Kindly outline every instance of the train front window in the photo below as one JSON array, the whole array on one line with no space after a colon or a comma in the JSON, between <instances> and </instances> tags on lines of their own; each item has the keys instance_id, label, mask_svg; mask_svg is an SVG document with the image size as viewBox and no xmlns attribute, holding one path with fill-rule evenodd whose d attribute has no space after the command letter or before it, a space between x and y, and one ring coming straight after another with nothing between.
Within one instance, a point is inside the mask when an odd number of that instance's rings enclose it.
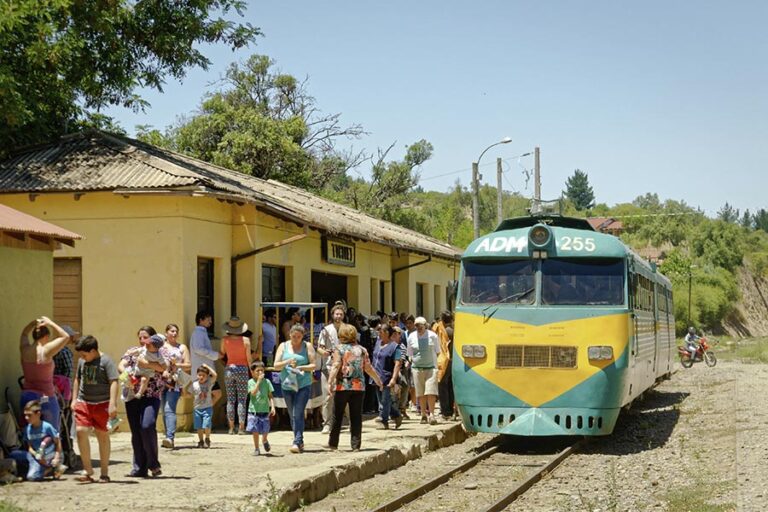
<instances>
[{"instance_id":1,"label":"train front window","mask_svg":"<svg viewBox=\"0 0 768 512\"><path fill-rule=\"evenodd\" d=\"M532 304L535 299L535 274L532 260L508 261L464 261L464 278L461 293L461 299L464 304L492 304L500 301L507 304Z\"/></svg>"},{"instance_id":2,"label":"train front window","mask_svg":"<svg viewBox=\"0 0 768 512\"><path fill-rule=\"evenodd\" d=\"M545 305L624 305L624 261L620 259L583 259L548 259L542 261L541 303Z\"/></svg>"}]
</instances>

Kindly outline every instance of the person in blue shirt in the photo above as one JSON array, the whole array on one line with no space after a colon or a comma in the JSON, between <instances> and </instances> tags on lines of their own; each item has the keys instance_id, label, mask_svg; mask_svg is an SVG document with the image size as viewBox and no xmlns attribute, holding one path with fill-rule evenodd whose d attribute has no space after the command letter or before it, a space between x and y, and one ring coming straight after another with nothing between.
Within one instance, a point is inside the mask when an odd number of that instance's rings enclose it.
<instances>
[{"instance_id":1,"label":"person in blue shirt","mask_svg":"<svg viewBox=\"0 0 768 512\"><path fill-rule=\"evenodd\" d=\"M58 431L47 421L42 420L42 408L38 399L26 403L24 410L24 416L27 422L23 435L28 448L26 456L29 467L27 474L27 481L41 481L47 476L51 476L57 480L66 469L61 463L62 449Z\"/></svg>"},{"instance_id":2,"label":"person in blue shirt","mask_svg":"<svg viewBox=\"0 0 768 512\"><path fill-rule=\"evenodd\" d=\"M384 385L382 389L376 389L380 408L379 418L384 429L388 429L390 416L395 422L395 428L399 428L402 422L402 417L399 410L399 401L393 402L392 395L399 396L396 390L398 381L403 351L402 346L391 339L395 333L395 328L389 325L382 324L379 329L380 338L376 342L373 352L373 367Z\"/></svg>"}]
</instances>

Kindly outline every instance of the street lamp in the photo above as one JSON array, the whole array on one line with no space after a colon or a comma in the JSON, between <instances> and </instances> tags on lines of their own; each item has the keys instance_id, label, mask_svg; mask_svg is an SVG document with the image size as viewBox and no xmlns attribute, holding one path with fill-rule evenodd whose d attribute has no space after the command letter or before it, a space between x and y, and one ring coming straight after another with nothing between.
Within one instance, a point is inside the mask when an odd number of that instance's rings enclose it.
<instances>
[{"instance_id":1,"label":"street lamp","mask_svg":"<svg viewBox=\"0 0 768 512\"><path fill-rule=\"evenodd\" d=\"M693 325L691 318L691 310L692 288L692 273L693 269L698 268L697 265L689 265L689 269L688 298L688 320L689 326Z\"/></svg>"},{"instance_id":2,"label":"street lamp","mask_svg":"<svg viewBox=\"0 0 768 512\"><path fill-rule=\"evenodd\" d=\"M480 237L479 218L479 181L481 177L478 170L480 161L483 156L488 150L497 145L510 143L513 140L509 137L506 137L501 140L485 148L480 154L476 161L472 163L472 196L473 218L474 238Z\"/></svg>"}]
</instances>

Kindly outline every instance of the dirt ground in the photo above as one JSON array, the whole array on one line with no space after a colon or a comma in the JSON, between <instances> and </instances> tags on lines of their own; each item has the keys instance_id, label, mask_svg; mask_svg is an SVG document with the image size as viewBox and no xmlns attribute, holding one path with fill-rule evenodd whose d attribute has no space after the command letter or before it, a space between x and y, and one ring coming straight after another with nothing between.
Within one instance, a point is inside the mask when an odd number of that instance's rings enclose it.
<instances>
[{"instance_id":1,"label":"dirt ground","mask_svg":"<svg viewBox=\"0 0 768 512\"><path fill-rule=\"evenodd\" d=\"M768 379L768 366L722 361L713 369L698 364L689 370L681 369L621 417L613 435L592 440L581 450L510 506L507 510L575 512L641 511L704 512L768 510L768 472L765 468L768 457L768 395L763 391ZM457 464L470 457L468 451L488 441L487 435L479 435L462 444L437 451L371 481L356 483L307 508L307 512L362 511L393 498L414 486L433 477L443 468ZM447 485L429 495L433 511L465 511ZM502 475L493 485L497 488L505 483ZM480 485L475 492L488 492Z\"/></svg>"},{"instance_id":2,"label":"dirt ground","mask_svg":"<svg viewBox=\"0 0 768 512\"><path fill-rule=\"evenodd\" d=\"M3 505L10 503L26 511L70 511L85 512L123 509L132 511L181 510L229 511L240 510L263 510L260 502L278 497L277 488L326 472L332 467L354 464L363 458L382 453L381 448L397 443L401 445L421 444L426 436L457 425L455 421L433 427L419 424L418 418L405 421L399 430L381 431L372 420L364 422L362 451L351 452L348 427L343 428L338 451L332 452L322 447L329 438L317 429L305 431L306 452L299 455L288 452L293 439L291 431L280 430L270 433L271 453L253 457L253 441L250 435L228 435L223 431L212 435L211 449L196 449L197 436L187 433L177 433L176 450L160 450L163 475L157 478L139 479L125 476L131 468L130 434L119 432L111 436L112 453L109 471L112 482L108 484L81 484L75 481L75 474L66 473L60 481L26 482L0 486L0 512L9 512ZM97 454L97 442L92 438L92 456Z\"/></svg>"},{"instance_id":3,"label":"dirt ground","mask_svg":"<svg viewBox=\"0 0 768 512\"><path fill-rule=\"evenodd\" d=\"M768 400L764 388L768 380L768 365L722 361L713 369L698 364L689 370L681 369L627 413L622 415L613 436L595 439L515 503L511 509L541 511L642 511L646 510L683 511L762 511L768 509ZM269 493L268 473L275 479L298 477L310 468L329 467L327 458L352 457L346 449L332 455L321 448L321 434L310 432L307 439L308 452L298 457L287 454L288 438L284 443L275 434L272 457L252 457L249 437L216 434L211 450L193 449L193 437L181 437L178 450L161 452L164 475L154 480L124 478L131 465L127 434L117 434L110 468L113 484L77 484L69 474L61 482L12 484L0 487L0 501L11 502L26 510L99 511L122 509L140 511L161 508L173 510L259 510L251 498ZM406 485L413 486L418 479L432 477L440 467L464 457L469 447L482 444L480 435L467 443L433 452L394 471L348 487L309 507L311 511L365 510ZM449 493L435 496L434 511L454 510ZM376 434L367 429L363 439Z\"/></svg>"}]
</instances>

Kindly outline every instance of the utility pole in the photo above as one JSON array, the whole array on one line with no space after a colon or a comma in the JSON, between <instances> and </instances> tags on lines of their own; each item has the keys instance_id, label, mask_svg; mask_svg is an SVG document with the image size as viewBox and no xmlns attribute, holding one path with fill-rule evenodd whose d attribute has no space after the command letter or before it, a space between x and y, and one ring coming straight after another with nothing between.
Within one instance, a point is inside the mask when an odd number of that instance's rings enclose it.
<instances>
[{"instance_id":1,"label":"utility pole","mask_svg":"<svg viewBox=\"0 0 768 512\"><path fill-rule=\"evenodd\" d=\"M473 224L474 238L476 239L480 237L479 214L479 181L481 177L478 168L479 166L477 162L473 162L472 167L472 197L473 219Z\"/></svg>"},{"instance_id":2,"label":"utility pole","mask_svg":"<svg viewBox=\"0 0 768 512\"><path fill-rule=\"evenodd\" d=\"M541 192L540 169L540 148L535 146L534 155L534 172L535 200L538 205L541 201Z\"/></svg>"},{"instance_id":3,"label":"utility pole","mask_svg":"<svg viewBox=\"0 0 768 512\"><path fill-rule=\"evenodd\" d=\"M502 176L502 159L499 157L497 157L497 225L503 221L503 212L502 203L503 199Z\"/></svg>"}]
</instances>

